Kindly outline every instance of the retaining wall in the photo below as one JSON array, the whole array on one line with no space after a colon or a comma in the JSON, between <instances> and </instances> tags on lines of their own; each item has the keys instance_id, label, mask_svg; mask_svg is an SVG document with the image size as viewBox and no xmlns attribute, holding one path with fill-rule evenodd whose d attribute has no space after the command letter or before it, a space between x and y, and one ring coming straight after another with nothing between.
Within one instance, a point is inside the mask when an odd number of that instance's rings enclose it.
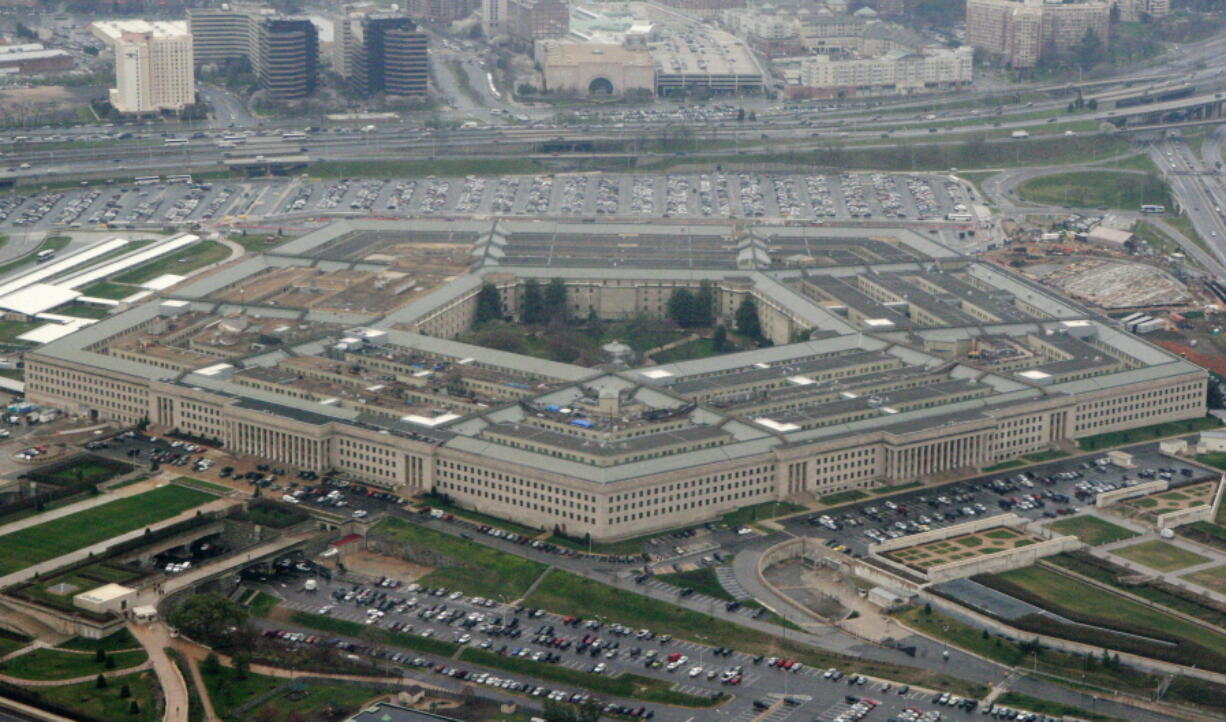
<instances>
[{"instance_id":1,"label":"retaining wall","mask_svg":"<svg viewBox=\"0 0 1226 722\"><path fill-rule=\"evenodd\" d=\"M1118 502L1133 498L1166 491L1170 485L1169 481L1160 479L1128 487L1121 488L1099 494L1095 502L1096 507L1102 508Z\"/></svg>"}]
</instances>

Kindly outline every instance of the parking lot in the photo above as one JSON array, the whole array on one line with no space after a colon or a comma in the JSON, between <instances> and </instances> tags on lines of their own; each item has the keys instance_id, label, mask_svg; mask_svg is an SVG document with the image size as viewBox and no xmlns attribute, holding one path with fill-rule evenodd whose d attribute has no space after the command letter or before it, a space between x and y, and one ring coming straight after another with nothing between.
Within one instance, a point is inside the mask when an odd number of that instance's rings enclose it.
<instances>
[{"instance_id":1,"label":"parking lot","mask_svg":"<svg viewBox=\"0 0 1226 722\"><path fill-rule=\"evenodd\" d=\"M329 578L299 571L287 563L282 576L260 585L284 599L287 608L481 649L534 662L557 665L592 674L615 675L624 672L673 681L676 691L704 697L726 692L734 698L719 709L720 719L815 720L849 722L857 719L882 720L905 714L909 708L922 712L941 711L940 719L969 720L971 702L947 697L943 705L934 693L862 677L847 677L837 670L812 669L788 660L744 654L730 649L707 646L643 629L632 629L611 623L559 616L544 610L524 609L444 589L428 589L394 580L355 577L351 574ZM583 690L558 688L556 683L533 679L525 674L486 671L475 665L391 647L369 647L353 638L351 652L378 657L426 675L446 674L482 685L539 697L570 698ZM626 701L617 702L664 720L700 719L710 712ZM335 646L339 639L291 625L268 622L266 635L279 636L297 631L303 638L284 640L290 644L312 643ZM864 709L862 717L847 715L852 708ZM307 579L313 579L316 591L307 591ZM861 699L877 702L859 704Z\"/></svg>"},{"instance_id":2,"label":"parking lot","mask_svg":"<svg viewBox=\"0 0 1226 722\"><path fill-rule=\"evenodd\" d=\"M792 533L822 537L828 545L852 555L864 555L870 544L969 521L982 517L1011 512L1029 519L1054 519L1077 513L1083 507L1090 507L1099 493L1157 478L1169 478L1173 486L1182 486L1216 477L1215 473L1159 453L1157 444L1145 444L1125 450L1134 455L1136 468L1126 469L1104 463L1105 457L1094 455L1036 465L1019 470L1007 470L941 486L924 488L879 499L869 498L822 513L800 515L783 521Z\"/></svg>"},{"instance_id":3,"label":"parking lot","mask_svg":"<svg viewBox=\"0 0 1226 722\"><path fill-rule=\"evenodd\" d=\"M254 220L317 212L363 213L385 217L413 217L482 215L649 218L779 218L822 221L874 219L931 220L967 212L970 202L965 189L945 176L849 173L838 175L758 173L745 171L656 175L576 174L524 176L400 179L343 179L331 181L273 180L253 182L155 182L139 185L113 185L50 192L0 196L0 228L88 228L165 223L218 223L227 217Z\"/></svg>"}]
</instances>

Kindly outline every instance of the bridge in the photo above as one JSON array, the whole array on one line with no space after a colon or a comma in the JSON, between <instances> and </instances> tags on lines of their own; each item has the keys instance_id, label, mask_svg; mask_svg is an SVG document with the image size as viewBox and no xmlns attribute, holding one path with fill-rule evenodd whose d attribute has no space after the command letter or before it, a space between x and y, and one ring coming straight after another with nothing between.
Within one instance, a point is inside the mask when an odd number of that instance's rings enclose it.
<instances>
[{"instance_id":1,"label":"bridge","mask_svg":"<svg viewBox=\"0 0 1226 722\"><path fill-rule=\"evenodd\" d=\"M1223 106L1226 102L1226 91L1216 93L1193 96L1162 102L1113 109L1099 112L1093 117L1097 120L1108 122L1120 128L1142 125L1159 125L1164 123L1197 120L1223 119Z\"/></svg>"}]
</instances>

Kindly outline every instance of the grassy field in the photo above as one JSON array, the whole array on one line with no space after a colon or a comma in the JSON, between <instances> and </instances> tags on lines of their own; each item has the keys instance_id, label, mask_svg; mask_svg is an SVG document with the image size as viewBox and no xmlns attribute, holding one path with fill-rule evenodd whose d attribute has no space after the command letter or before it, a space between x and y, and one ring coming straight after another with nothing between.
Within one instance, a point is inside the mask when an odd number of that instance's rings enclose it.
<instances>
[{"instance_id":1,"label":"grassy field","mask_svg":"<svg viewBox=\"0 0 1226 722\"><path fill-rule=\"evenodd\" d=\"M246 718L257 720L271 719L275 720L290 719L315 720L345 719L365 707L367 702L386 696L394 690L380 690L357 685L331 684L312 684L306 687L301 697L292 698L287 695L274 696L264 703L250 710Z\"/></svg>"},{"instance_id":2,"label":"grassy field","mask_svg":"<svg viewBox=\"0 0 1226 722\"><path fill-rule=\"evenodd\" d=\"M765 502L740 508L735 511L727 513L722 518L723 523L732 528L736 528L755 521L789 515L805 511L805 507L793 503L781 502Z\"/></svg>"},{"instance_id":3,"label":"grassy field","mask_svg":"<svg viewBox=\"0 0 1226 722\"><path fill-rule=\"evenodd\" d=\"M5 630L0 630L0 657L27 646L31 643L32 639L28 636Z\"/></svg>"},{"instance_id":4,"label":"grassy field","mask_svg":"<svg viewBox=\"0 0 1226 722\"><path fill-rule=\"evenodd\" d=\"M372 529L371 534L430 550L451 559L457 566L438 568L419 581L428 586L441 586L462 591L466 594L511 599L519 598L546 569L546 565L397 519L384 519Z\"/></svg>"},{"instance_id":5,"label":"grassy field","mask_svg":"<svg viewBox=\"0 0 1226 722\"><path fill-rule=\"evenodd\" d=\"M350 636L368 638L372 636L389 644L420 652L442 656L451 656L460 646L454 642L411 634L390 632L359 623L306 612L295 612L289 616L289 622L317 630Z\"/></svg>"},{"instance_id":6,"label":"grassy field","mask_svg":"<svg viewBox=\"0 0 1226 722\"><path fill-rule=\"evenodd\" d=\"M1165 254L1184 253L1183 249L1171 238L1152 224L1139 221L1134 228L1134 234L1139 238L1157 250Z\"/></svg>"},{"instance_id":7,"label":"grassy field","mask_svg":"<svg viewBox=\"0 0 1226 722\"><path fill-rule=\"evenodd\" d=\"M868 494L859 490L846 490L848 491L838 492L819 497L819 501L823 504L830 506L839 505L857 501L864 499L869 498Z\"/></svg>"},{"instance_id":8,"label":"grassy field","mask_svg":"<svg viewBox=\"0 0 1226 722\"><path fill-rule=\"evenodd\" d=\"M1032 697L1018 693L1006 692L995 701L998 705L1025 710L1055 717L1071 717L1084 720L1111 722L1123 722L1122 720L1072 706Z\"/></svg>"},{"instance_id":9,"label":"grassy field","mask_svg":"<svg viewBox=\"0 0 1226 722\"><path fill-rule=\"evenodd\" d=\"M0 537L0 574L7 574L27 567L112 538L119 535L171 517L216 498L212 495L175 485L169 485L146 492L114 501Z\"/></svg>"},{"instance_id":10,"label":"grassy field","mask_svg":"<svg viewBox=\"0 0 1226 722\"><path fill-rule=\"evenodd\" d=\"M1163 216L1163 220L1184 236L1195 243L1203 249L1210 251L1209 246L1196 230L1189 216L1185 214Z\"/></svg>"},{"instance_id":11,"label":"grassy field","mask_svg":"<svg viewBox=\"0 0 1226 722\"><path fill-rule=\"evenodd\" d=\"M711 698L673 691L674 682L625 673L615 677L592 673L554 664L549 664L506 656L475 648L465 648L460 655L461 660L583 688L595 693L637 699L642 701L688 707L708 707L716 705L722 697Z\"/></svg>"},{"instance_id":12,"label":"grassy field","mask_svg":"<svg viewBox=\"0 0 1226 722\"><path fill-rule=\"evenodd\" d=\"M1108 207L1120 209L1135 209L1144 204L1171 205L1171 199L1168 186L1159 177L1129 173L1116 173L1105 171L1081 171L1042 176L1021 183L1017 189L1018 196L1024 200L1041 204L1080 207Z\"/></svg>"},{"instance_id":13,"label":"grassy field","mask_svg":"<svg viewBox=\"0 0 1226 722\"><path fill-rule=\"evenodd\" d=\"M108 670L105 664L96 660L95 655L42 648L18 656L1 664L3 673L12 677L30 680L65 680L97 674ZM110 653L115 662L115 669L124 669L142 664L148 657L144 650Z\"/></svg>"},{"instance_id":14,"label":"grassy field","mask_svg":"<svg viewBox=\"0 0 1226 722\"><path fill-rule=\"evenodd\" d=\"M141 284L165 274L186 275L192 271L225 259L230 255L229 247L216 241L201 241L133 269L117 276L113 280L118 283Z\"/></svg>"},{"instance_id":15,"label":"grassy field","mask_svg":"<svg viewBox=\"0 0 1226 722\"><path fill-rule=\"evenodd\" d=\"M718 619L668 603L648 598L565 572L555 570L524 602L529 606L540 607L554 612L619 622L635 628L649 628L658 633L669 633L681 638L732 647L744 652L792 657L814 667L836 666L848 673L856 672L909 683L939 688L963 695L980 697L986 693L986 687L929 671L832 654Z\"/></svg>"},{"instance_id":16,"label":"grassy field","mask_svg":"<svg viewBox=\"0 0 1226 722\"><path fill-rule=\"evenodd\" d=\"M983 472L992 473L1026 465L1026 462L1020 459L1012 459L981 468Z\"/></svg>"},{"instance_id":17,"label":"grassy field","mask_svg":"<svg viewBox=\"0 0 1226 722\"><path fill-rule=\"evenodd\" d=\"M1038 599L1046 601L1055 610L1061 607L1074 613L1116 624L1141 634L1148 633L1188 640L1219 654L1226 655L1226 634L1215 634L1198 625L1183 620L1166 613L1039 566L1030 566L994 576L1021 587Z\"/></svg>"},{"instance_id":18,"label":"grassy field","mask_svg":"<svg viewBox=\"0 0 1226 722\"><path fill-rule=\"evenodd\" d=\"M1045 563L1054 564L1111 587L1115 587L1159 605L1218 626L1226 626L1226 610L1222 610L1191 592L1184 592L1162 584L1125 585L1118 580L1124 568L1078 552L1057 555L1044 559Z\"/></svg>"},{"instance_id":19,"label":"grassy field","mask_svg":"<svg viewBox=\"0 0 1226 722\"><path fill-rule=\"evenodd\" d=\"M110 314L110 308L86 303L75 302L71 302L52 310L53 313L81 318L98 319L104 318Z\"/></svg>"},{"instance_id":20,"label":"grassy field","mask_svg":"<svg viewBox=\"0 0 1226 722\"><path fill-rule=\"evenodd\" d=\"M25 333L37 327L40 324L13 320L0 320L0 343L17 344L28 344L28 342L18 340L17 336Z\"/></svg>"},{"instance_id":21,"label":"grassy field","mask_svg":"<svg viewBox=\"0 0 1226 722\"><path fill-rule=\"evenodd\" d=\"M141 291L142 289L136 286L120 284L108 280L104 280L93 284L83 289L82 292L85 296L115 300L121 300Z\"/></svg>"},{"instance_id":22,"label":"grassy field","mask_svg":"<svg viewBox=\"0 0 1226 722\"><path fill-rule=\"evenodd\" d=\"M226 720L237 719L234 711L254 698L272 691L287 682L284 680L248 672L245 679L239 679L233 668L221 667L213 674L207 674L202 665L201 672L211 702L218 717Z\"/></svg>"},{"instance_id":23,"label":"grassy field","mask_svg":"<svg viewBox=\"0 0 1226 722\"><path fill-rule=\"evenodd\" d=\"M1124 547L1113 549L1113 554L1163 572L1174 571L1210 561L1208 557L1185 550L1163 541L1154 540Z\"/></svg>"},{"instance_id":24,"label":"grassy field","mask_svg":"<svg viewBox=\"0 0 1226 722\"><path fill-rule=\"evenodd\" d=\"M74 637L57 646L58 648L92 652L98 649L103 649L109 652L113 651L137 649L142 645L135 639L127 628L124 628L102 639L93 639L82 637Z\"/></svg>"},{"instance_id":25,"label":"grassy field","mask_svg":"<svg viewBox=\"0 0 1226 722\"><path fill-rule=\"evenodd\" d=\"M239 244L249 252L257 253L274 247L292 238L292 236L286 235L279 236L273 233L233 233L228 236L228 239Z\"/></svg>"},{"instance_id":26,"label":"grassy field","mask_svg":"<svg viewBox=\"0 0 1226 722\"><path fill-rule=\"evenodd\" d=\"M147 671L108 679L108 688L98 690L93 680L70 685L47 687L39 687L37 691L47 700L76 710L95 719L104 720L125 720L131 722L153 722L159 719L156 700L160 693L158 682L151 672ZM132 696L126 699L120 697L121 687L127 684ZM134 715L129 712L130 704L134 699L139 705L139 713Z\"/></svg>"},{"instance_id":27,"label":"grassy field","mask_svg":"<svg viewBox=\"0 0 1226 722\"><path fill-rule=\"evenodd\" d=\"M1166 437L1192 433L1221 426L1222 422L1216 417L1209 415L1204 417L1147 426L1125 431L1112 432L1084 437L1077 441L1083 451L1092 451L1119 446L1145 442Z\"/></svg>"},{"instance_id":28,"label":"grassy field","mask_svg":"<svg viewBox=\"0 0 1226 722\"><path fill-rule=\"evenodd\" d=\"M1047 524L1046 527L1062 534L1071 534L1087 544L1094 546L1113 542L1137 536L1134 532L1091 515L1082 515L1061 520Z\"/></svg>"},{"instance_id":29,"label":"grassy field","mask_svg":"<svg viewBox=\"0 0 1226 722\"><path fill-rule=\"evenodd\" d=\"M721 354L712 346L712 340L708 338L698 338L681 344L670 349L652 354L652 359L661 364L675 363L688 360L712 357Z\"/></svg>"},{"instance_id":30,"label":"grassy field","mask_svg":"<svg viewBox=\"0 0 1226 722\"><path fill-rule=\"evenodd\" d=\"M725 601L733 601L734 597L724 589L718 579L714 568L708 567L689 571L657 575L657 579L676 586L692 588L697 592Z\"/></svg>"},{"instance_id":31,"label":"grassy field","mask_svg":"<svg viewBox=\"0 0 1226 722\"><path fill-rule=\"evenodd\" d=\"M131 472L135 469L132 465L120 462L118 463L107 460L102 460L97 457L86 457L47 473L39 471L31 472L31 478L53 484L59 485L82 484L99 484L121 475Z\"/></svg>"},{"instance_id":32,"label":"grassy field","mask_svg":"<svg viewBox=\"0 0 1226 722\"><path fill-rule=\"evenodd\" d=\"M1226 565L1206 569L1183 577L1183 578L1189 581L1197 584L1219 593L1226 594Z\"/></svg>"},{"instance_id":33,"label":"grassy field","mask_svg":"<svg viewBox=\"0 0 1226 722\"><path fill-rule=\"evenodd\" d=\"M233 490L228 486L186 476L180 476L171 481L172 483L210 493L216 496L224 496L230 494Z\"/></svg>"},{"instance_id":34,"label":"grassy field","mask_svg":"<svg viewBox=\"0 0 1226 722\"><path fill-rule=\"evenodd\" d=\"M494 516L461 507L453 503L444 496L426 493L420 497L420 504L449 512L477 523L499 528L514 533L530 537L535 537L543 533L541 529L536 529Z\"/></svg>"},{"instance_id":35,"label":"grassy field","mask_svg":"<svg viewBox=\"0 0 1226 722\"><path fill-rule=\"evenodd\" d=\"M873 488L869 490L876 495L884 495L891 494L911 489L922 487L922 482L916 481L903 484Z\"/></svg>"},{"instance_id":36,"label":"grassy field","mask_svg":"<svg viewBox=\"0 0 1226 722\"><path fill-rule=\"evenodd\" d=\"M261 591L257 593L247 606L252 616L262 618L267 617L270 611L279 604L281 600L270 594Z\"/></svg>"}]
</instances>

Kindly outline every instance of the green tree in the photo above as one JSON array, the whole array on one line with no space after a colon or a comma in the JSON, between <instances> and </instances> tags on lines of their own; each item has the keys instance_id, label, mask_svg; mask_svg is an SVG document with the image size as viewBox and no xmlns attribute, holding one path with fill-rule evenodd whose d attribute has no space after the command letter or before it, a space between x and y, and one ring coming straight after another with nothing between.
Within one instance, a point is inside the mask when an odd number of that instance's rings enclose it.
<instances>
[{"instance_id":1,"label":"green tree","mask_svg":"<svg viewBox=\"0 0 1226 722\"><path fill-rule=\"evenodd\" d=\"M933 610L932 609L931 603L926 602L923 609L923 613L926 615L931 615Z\"/></svg>"},{"instance_id":2,"label":"green tree","mask_svg":"<svg viewBox=\"0 0 1226 722\"><path fill-rule=\"evenodd\" d=\"M210 652L202 662L200 668L202 673L209 676L213 676L219 673L221 669L220 659L216 653Z\"/></svg>"},{"instance_id":3,"label":"green tree","mask_svg":"<svg viewBox=\"0 0 1226 722\"><path fill-rule=\"evenodd\" d=\"M95 682L95 689L103 689L107 688L108 684L107 680L103 674L99 673L96 677Z\"/></svg>"},{"instance_id":4,"label":"green tree","mask_svg":"<svg viewBox=\"0 0 1226 722\"><path fill-rule=\"evenodd\" d=\"M668 301L668 315L679 327L688 328L694 326L695 312L695 295L686 288L675 288Z\"/></svg>"},{"instance_id":5,"label":"green tree","mask_svg":"<svg viewBox=\"0 0 1226 722\"><path fill-rule=\"evenodd\" d=\"M501 297L496 287L489 283L484 283L477 296L473 326L479 326L490 321L501 319L502 311Z\"/></svg>"},{"instance_id":6,"label":"green tree","mask_svg":"<svg viewBox=\"0 0 1226 722\"><path fill-rule=\"evenodd\" d=\"M521 321L526 324L540 324L546 320L544 303L539 283L534 279L528 279L523 283L521 305Z\"/></svg>"},{"instance_id":7,"label":"green tree","mask_svg":"<svg viewBox=\"0 0 1226 722\"><path fill-rule=\"evenodd\" d=\"M244 653L240 654L235 654L233 658L233 666L236 679L242 681L248 678L250 670L250 656Z\"/></svg>"},{"instance_id":8,"label":"green tree","mask_svg":"<svg viewBox=\"0 0 1226 722\"><path fill-rule=\"evenodd\" d=\"M694 298L694 326L709 327L714 323L714 313L715 303L714 290L709 280L703 280Z\"/></svg>"},{"instance_id":9,"label":"green tree","mask_svg":"<svg viewBox=\"0 0 1226 722\"><path fill-rule=\"evenodd\" d=\"M104 665L105 669L111 670L116 668L116 662L114 657L109 656L105 658Z\"/></svg>"},{"instance_id":10,"label":"green tree","mask_svg":"<svg viewBox=\"0 0 1226 722\"><path fill-rule=\"evenodd\" d=\"M95 653L95 661L99 663L104 663L107 657L106 653L104 649L98 648Z\"/></svg>"},{"instance_id":11,"label":"green tree","mask_svg":"<svg viewBox=\"0 0 1226 722\"><path fill-rule=\"evenodd\" d=\"M548 283L544 292L545 321L559 321L563 322L567 320L567 292L564 280L559 277L554 277Z\"/></svg>"},{"instance_id":12,"label":"green tree","mask_svg":"<svg viewBox=\"0 0 1226 722\"><path fill-rule=\"evenodd\" d=\"M576 711L572 706L552 701L546 701L543 711L543 719L547 722L578 722Z\"/></svg>"},{"instance_id":13,"label":"green tree","mask_svg":"<svg viewBox=\"0 0 1226 722\"><path fill-rule=\"evenodd\" d=\"M1073 49L1073 56L1076 63L1082 70L1089 70L1101 60L1103 55L1102 41L1092 29L1087 28L1085 35Z\"/></svg>"},{"instance_id":14,"label":"green tree","mask_svg":"<svg viewBox=\"0 0 1226 722\"><path fill-rule=\"evenodd\" d=\"M728 345L727 336L727 331L725 326L721 324L714 329L711 341L712 349L717 353L724 353L727 349Z\"/></svg>"},{"instance_id":15,"label":"green tree","mask_svg":"<svg viewBox=\"0 0 1226 722\"><path fill-rule=\"evenodd\" d=\"M736 328L739 333L750 338L757 340L762 339L762 331L755 301L747 296L741 303L737 309L735 316Z\"/></svg>"},{"instance_id":16,"label":"green tree","mask_svg":"<svg viewBox=\"0 0 1226 722\"><path fill-rule=\"evenodd\" d=\"M132 700L129 705L128 711L130 715L136 715L140 714L140 706L136 700Z\"/></svg>"},{"instance_id":17,"label":"green tree","mask_svg":"<svg viewBox=\"0 0 1226 722\"><path fill-rule=\"evenodd\" d=\"M130 688L128 684L123 684L120 689L119 696L121 698L127 698L131 697L131 692Z\"/></svg>"},{"instance_id":18,"label":"green tree","mask_svg":"<svg viewBox=\"0 0 1226 722\"><path fill-rule=\"evenodd\" d=\"M167 620L171 626L176 628L191 638L215 646L228 646L233 639L232 634L239 629L245 627L248 617L248 612L246 608L222 596L215 594L198 594L190 597L169 615Z\"/></svg>"}]
</instances>

